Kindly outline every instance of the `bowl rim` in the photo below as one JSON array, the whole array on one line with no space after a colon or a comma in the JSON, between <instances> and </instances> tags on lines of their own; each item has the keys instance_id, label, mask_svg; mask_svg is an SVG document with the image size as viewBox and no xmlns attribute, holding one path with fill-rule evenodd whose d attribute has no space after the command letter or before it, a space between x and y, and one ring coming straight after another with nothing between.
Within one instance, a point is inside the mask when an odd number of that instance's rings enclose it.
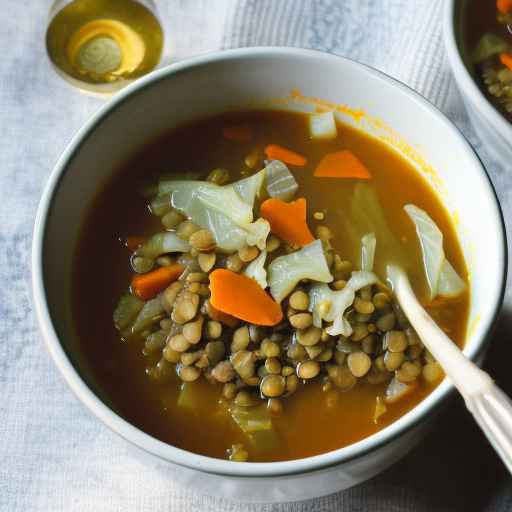
<instances>
[{"instance_id":1,"label":"bowl rim","mask_svg":"<svg viewBox=\"0 0 512 512\"><path fill-rule=\"evenodd\" d=\"M493 128L497 136L505 140L507 144L512 145L512 123L508 121L500 111L495 107L478 86L464 63L457 40L455 23L456 19L456 15L460 10L463 3L456 0L447 0L444 7L443 26L443 32L444 44L453 75L461 90L461 96L467 95L470 103L476 107L484 118Z\"/></svg>"},{"instance_id":2,"label":"bowl rim","mask_svg":"<svg viewBox=\"0 0 512 512\"><path fill-rule=\"evenodd\" d=\"M50 175L42 195L35 220L32 245L32 287L36 316L48 350L57 367L76 396L109 428L128 441L159 458L190 469L223 476L242 477L265 477L301 474L321 470L350 461L382 447L419 424L427 415L439 407L454 390L452 384L446 379L431 393L410 411L387 427L372 435L348 446L322 454L290 461L254 463L248 462L243 464L196 454L173 446L155 438L131 424L109 408L89 387L72 364L60 342L52 321L45 291L43 266L45 238L48 218L59 183L66 171L70 162L97 125L126 100L135 96L150 85L182 72L217 63L242 59L254 59L275 58L324 60L333 65L343 62L345 66L362 69L366 73L398 89L412 100L429 111L436 121L445 125L455 138L459 139L488 185L486 192L490 201L494 204L494 222L498 238L502 241L498 250L499 265L497 282L502 283L494 298L493 313L488 319L482 318L478 326L481 336L481 340L468 350L463 350L469 358L475 359L484 352L489 342L489 334L498 316L505 291L507 262L507 249L504 219L493 184L482 163L467 140L451 122L435 107L420 95L407 86L377 70L347 58L314 50L284 47L252 47L231 50L215 51L176 63L145 76L123 89L91 116L75 135L58 160Z\"/></svg>"}]
</instances>

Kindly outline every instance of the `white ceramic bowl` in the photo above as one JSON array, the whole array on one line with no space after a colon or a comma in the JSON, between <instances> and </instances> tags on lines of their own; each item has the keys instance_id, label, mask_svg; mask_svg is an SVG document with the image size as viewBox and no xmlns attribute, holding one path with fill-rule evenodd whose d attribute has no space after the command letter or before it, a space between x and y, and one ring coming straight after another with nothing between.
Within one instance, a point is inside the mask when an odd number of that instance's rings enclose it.
<instances>
[{"instance_id":1,"label":"white ceramic bowl","mask_svg":"<svg viewBox=\"0 0 512 512\"><path fill-rule=\"evenodd\" d=\"M354 485L380 472L405 454L420 440L436 409L453 388L446 380L421 403L389 427L353 445L318 456L285 462L241 464L194 454L161 442L138 429L113 412L95 393L86 362L80 356L70 319L69 302L71 256L79 233L79 227L95 193L108 178L114 168L154 137L170 127L227 110L277 105L294 110L308 108L304 99L276 103L276 98L288 98L292 89L299 89L302 94L363 109L373 116L353 117L342 112L338 114L342 119L395 144L398 152L404 150L437 189L449 211L458 216L457 230L471 274L471 302L470 323L465 352L472 359L480 360L486 347L486 340L501 305L506 273L506 241L500 209L492 186L480 162L467 142L447 119L416 93L385 75L350 60L312 51L280 48L250 48L210 54L175 64L140 80L115 96L80 130L57 163L43 195L36 220L33 245L33 287L36 312L48 348L57 366L72 389L94 414L113 430L144 452L168 461L172 478L193 485L202 492L251 501L291 501L323 495ZM421 154L437 172L421 164Z\"/></svg>"},{"instance_id":2,"label":"white ceramic bowl","mask_svg":"<svg viewBox=\"0 0 512 512\"><path fill-rule=\"evenodd\" d=\"M512 125L486 97L477 85L473 77L470 73L471 65L469 61L465 62L463 54L463 25L464 13L469 1L483 1L481 0L446 0L444 8L443 31L446 51L453 74L466 107L469 116L476 131L486 145L486 149L497 159L507 164L512 160Z\"/></svg>"}]
</instances>

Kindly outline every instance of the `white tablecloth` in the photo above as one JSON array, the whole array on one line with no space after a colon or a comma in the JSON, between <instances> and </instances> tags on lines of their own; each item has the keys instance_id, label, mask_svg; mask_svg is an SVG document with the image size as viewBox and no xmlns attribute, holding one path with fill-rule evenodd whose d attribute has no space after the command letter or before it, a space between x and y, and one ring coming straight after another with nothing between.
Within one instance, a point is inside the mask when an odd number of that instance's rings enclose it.
<instances>
[{"instance_id":1,"label":"white tablecloth","mask_svg":"<svg viewBox=\"0 0 512 512\"><path fill-rule=\"evenodd\" d=\"M0 228L0 512L111 511L237 511L256 510L320 512L325 510L368 511L503 511L512 509L512 489L509 477L457 399L424 444L387 472L351 490L309 502L268 506L251 506L200 496L190 489L180 489L168 478L164 464L148 468L133 458L125 442L97 421L71 394L43 347L33 313L30 288L30 244L35 211L43 187L55 161L75 131L102 102L83 95L59 79L49 67L44 50L44 32L49 0L3 0L0 28L1 65L0 70ZM314 48L352 57L398 77L427 96L453 119L479 151L497 188L509 226L511 217L512 178L509 170L492 161L472 131L444 59L441 36L441 0L159 0L159 9L173 42L175 58L179 59L211 49L256 45L287 45ZM488 363L504 389L512 390L510 366L512 351L508 345L512 306L509 292Z\"/></svg>"}]
</instances>

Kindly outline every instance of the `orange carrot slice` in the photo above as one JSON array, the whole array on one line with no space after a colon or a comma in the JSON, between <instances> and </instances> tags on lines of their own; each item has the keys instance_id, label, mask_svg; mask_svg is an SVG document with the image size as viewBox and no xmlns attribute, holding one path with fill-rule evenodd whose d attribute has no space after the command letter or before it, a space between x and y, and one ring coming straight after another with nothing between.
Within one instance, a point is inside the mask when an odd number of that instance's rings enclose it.
<instances>
[{"instance_id":1,"label":"orange carrot slice","mask_svg":"<svg viewBox=\"0 0 512 512\"><path fill-rule=\"evenodd\" d=\"M229 327L234 328L238 326L240 322L240 320L215 308L211 303L211 301L206 301L207 314L211 319L219 322Z\"/></svg>"},{"instance_id":2,"label":"orange carrot slice","mask_svg":"<svg viewBox=\"0 0 512 512\"><path fill-rule=\"evenodd\" d=\"M241 143L245 142L249 142L252 138L252 132L250 127L246 125L234 125L230 126L223 127L223 135L226 139Z\"/></svg>"},{"instance_id":3,"label":"orange carrot slice","mask_svg":"<svg viewBox=\"0 0 512 512\"><path fill-rule=\"evenodd\" d=\"M258 284L253 278L224 269L216 269L210 275L211 304L218 310L252 324L270 326L278 324L284 318L280 305L271 298Z\"/></svg>"},{"instance_id":4,"label":"orange carrot slice","mask_svg":"<svg viewBox=\"0 0 512 512\"><path fill-rule=\"evenodd\" d=\"M299 154L281 146L275 144L271 144L266 147L264 151L268 159L273 160L280 160L285 163L296 166L304 166L308 160L305 157Z\"/></svg>"},{"instance_id":5,"label":"orange carrot slice","mask_svg":"<svg viewBox=\"0 0 512 512\"><path fill-rule=\"evenodd\" d=\"M170 284L178 279L185 268L179 264L172 264L174 265L165 266L144 274L137 274L132 279L131 286L132 292L142 300L147 300L153 298Z\"/></svg>"},{"instance_id":6,"label":"orange carrot slice","mask_svg":"<svg viewBox=\"0 0 512 512\"><path fill-rule=\"evenodd\" d=\"M338 152L330 153L324 156L314 171L314 176L318 177L341 178L351 178L368 179L372 177L369 171L359 159L349 150L344 150Z\"/></svg>"},{"instance_id":7,"label":"orange carrot slice","mask_svg":"<svg viewBox=\"0 0 512 512\"><path fill-rule=\"evenodd\" d=\"M510 53L501 53L500 55L500 59L501 63L507 67L508 69L512 70L512 54Z\"/></svg>"},{"instance_id":8,"label":"orange carrot slice","mask_svg":"<svg viewBox=\"0 0 512 512\"><path fill-rule=\"evenodd\" d=\"M512 0L497 0L497 8L501 13L506 14L512 11Z\"/></svg>"},{"instance_id":9,"label":"orange carrot slice","mask_svg":"<svg viewBox=\"0 0 512 512\"><path fill-rule=\"evenodd\" d=\"M264 201L260 207L260 215L268 221L272 232L280 238L293 245L302 247L314 241L314 238L310 231L306 221L306 199L300 198L292 202L288 203L276 198L271 198Z\"/></svg>"},{"instance_id":10,"label":"orange carrot slice","mask_svg":"<svg viewBox=\"0 0 512 512\"><path fill-rule=\"evenodd\" d=\"M125 241L125 246L132 251L135 251L138 247L144 243L146 239L144 237L138 236L128 236Z\"/></svg>"}]
</instances>

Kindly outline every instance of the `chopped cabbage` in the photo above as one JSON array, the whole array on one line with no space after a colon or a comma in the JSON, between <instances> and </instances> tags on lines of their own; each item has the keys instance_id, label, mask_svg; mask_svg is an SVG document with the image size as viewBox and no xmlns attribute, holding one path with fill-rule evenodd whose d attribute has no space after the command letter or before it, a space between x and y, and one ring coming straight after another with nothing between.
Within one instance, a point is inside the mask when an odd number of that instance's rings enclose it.
<instances>
[{"instance_id":1,"label":"chopped cabbage","mask_svg":"<svg viewBox=\"0 0 512 512\"><path fill-rule=\"evenodd\" d=\"M313 324L317 327L322 327L322 320L336 322L327 328L349 337L352 331L350 324L344 317L344 312L353 304L355 297L355 291L350 287L346 286L342 290L336 291L331 290L326 284L316 284L309 290L309 309L313 315ZM324 303L328 304L330 308L325 308L327 311L325 316L321 316L319 306Z\"/></svg>"},{"instance_id":2,"label":"chopped cabbage","mask_svg":"<svg viewBox=\"0 0 512 512\"><path fill-rule=\"evenodd\" d=\"M231 187L235 191L242 200L253 208L255 199L260 197L262 193L263 185L265 181L266 171L264 169L249 177L236 182L231 185L228 185L224 188Z\"/></svg>"},{"instance_id":3,"label":"chopped cabbage","mask_svg":"<svg viewBox=\"0 0 512 512\"><path fill-rule=\"evenodd\" d=\"M197 415L199 412L198 404L201 403L203 393L200 386L195 382L185 382L181 385L177 403L178 407L179 407Z\"/></svg>"},{"instance_id":4,"label":"chopped cabbage","mask_svg":"<svg viewBox=\"0 0 512 512\"><path fill-rule=\"evenodd\" d=\"M376 401L373 419L374 423L377 424L379 420L379 418L387 412L387 408L383 400L380 396L376 396Z\"/></svg>"},{"instance_id":5,"label":"chopped cabbage","mask_svg":"<svg viewBox=\"0 0 512 512\"><path fill-rule=\"evenodd\" d=\"M372 232L364 235L361 240L361 269L367 271L373 271L374 262L376 246L376 235Z\"/></svg>"},{"instance_id":6,"label":"chopped cabbage","mask_svg":"<svg viewBox=\"0 0 512 512\"><path fill-rule=\"evenodd\" d=\"M438 290L438 283L442 265L445 258L443 247L443 234L434 222L425 211L411 204L404 205L404 209L416 226L416 232L418 236L422 250L424 266L431 299L436 297Z\"/></svg>"},{"instance_id":7,"label":"chopped cabbage","mask_svg":"<svg viewBox=\"0 0 512 512\"><path fill-rule=\"evenodd\" d=\"M266 172L267 190L269 196L275 198L285 201L289 201L294 197L296 192L298 189L298 185L292 174L284 163L278 160L273 160L265 167L264 171Z\"/></svg>"},{"instance_id":8,"label":"chopped cabbage","mask_svg":"<svg viewBox=\"0 0 512 512\"><path fill-rule=\"evenodd\" d=\"M268 268L268 275L271 294L277 302L281 302L294 288L301 279L308 279L325 283L333 281L333 277L330 272L328 267L322 245L320 240L316 240L300 250L274 259Z\"/></svg>"},{"instance_id":9,"label":"chopped cabbage","mask_svg":"<svg viewBox=\"0 0 512 512\"><path fill-rule=\"evenodd\" d=\"M291 200L294 196L298 188L298 184L286 165L277 159L268 163L264 169L249 177L238 181L225 187L232 187L243 200L253 208L256 198L261 198L264 191L271 197L278 198L287 201Z\"/></svg>"},{"instance_id":10,"label":"chopped cabbage","mask_svg":"<svg viewBox=\"0 0 512 512\"><path fill-rule=\"evenodd\" d=\"M435 223L426 212L411 204L407 204L404 208L407 213L414 222L422 250L425 273L430 292L430 299L432 300L438 295L449 298L457 296L465 290L466 285L445 257L443 246L443 235Z\"/></svg>"},{"instance_id":11,"label":"chopped cabbage","mask_svg":"<svg viewBox=\"0 0 512 512\"><path fill-rule=\"evenodd\" d=\"M269 222L261 218L245 227L239 226L235 223L227 216L217 211L206 209L199 209L196 215L192 219L195 223L208 230L213 234L218 248L228 252L234 252L247 245L255 245L262 249L266 247L266 240L270 232L270 227Z\"/></svg>"},{"instance_id":12,"label":"chopped cabbage","mask_svg":"<svg viewBox=\"0 0 512 512\"><path fill-rule=\"evenodd\" d=\"M355 297L355 292L360 289L378 282L378 278L374 273L366 271L353 271L351 277L344 288L338 291L331 290L326 284L316 284L311 287L309 294L309 311L313 313L313 322L315 326L321 327L322 320L334 323L325 330L332 336L342 335L347 337L352 334L352 328L350 324L344 317L345 311L353 304ZM320 314L318 306L324 302L330 305L322 317Z\"/></svg>"},{"instance_id":13,"label":"chopped cabbage","mask_svg":"<svg viewBox=\"0 0 512 512\"><path fill-rule=\"evenodd\" d=\"M175 208L183 212L190 217L193 222L198 210L212 210L217 211L226 215L235 223L242 226L251 223L253 219L252 205L245 202L238 194L235 190L233 185L221 186L206 182L200 181L173 181L175 182L168 182L167 190L171 193L171 205Z\"/></svg>"},{"instance_id":14,"label":"chopped cabbage","mask_svg":"<svg viewBox=\"0 0 512 512\"><path fill-rule=\"evenodd\" d=\"M442 266L439 278L438 289L438 295L443 297L450 298L456 297L465 291L466 287L466 284L458 275L451 264L445 259Z\"/></svg>"},{"instance_id":15,"label":"chopped cabbage","mask_svg":"<svg viewBox=\"0 0 512 512\"><path fill-rule=\"evenodd\" d=\"M144 303L143 307L139 313L132 327L132 333L137 334L143 331L158 321L163 317L164 309L159 296Z\"/></svg>"},{"instance_id":16,"label":"chopped cabbage","mask_svg":"<svg viewBox=\"0 0 512 512\"><path fill-rule=\"evenodd\" d=\"M190 185L191 190L198 186L198 185L208 183L203 181L193 180L166 179L162 180L158 183L158 195L161 196L167 195L170 200L170 193L174 190L176 183L180 183L183 188L185 183Z\"/></svg>"},{"instance_id":17,"label":"chopped cabbage","mask_svg":"<svg viewBox=\"0 0 512 512\"><path fill-rule=\"evenodd\" d=\"M160 182L158 190L158 204L165 203L165 197L168 196L170 205L183 213L199 226L212 232L218 248L227 252L233 252L246 245L255 245L263 250L270 230L270 225L265 219L259 219L253 222L253 211L255 200L261 197L266 183L267 193L272 197L289 200L294 196L298 186L290 171L282 162L276 160L269 163L264 169L249 177L228 185L220 186L208 182L198 181L169 180Z\"/></svg>"},{"instance_id":18,"label":"chopped cabbage","mask_svg":"<svg viewBox=\"0 0 512 512\"><path fill-rule=\"evenodd\" d=\"M385 403L394 403L400 400L411 393L415 390L417 386L415 383L411 384L405 384L401 382L394 377L391 381L386 389L385 396Z\"/></svg>"},{"instance_id":19,"label":"chopped cabbage","mask_svg":"<svg viewBox=\"0 0 512 512\"><path fill-rule=\"evenodd\" d=\"M351 215L345 217L345 227L350 235L353 246L357 247L364 235L368 233L379 233L379 253L384 256L391 255L392 261L385 261L381 258L381 264L396 263L404 267L408 267L412 263L411 259L405 251L401 242L391 229L387 221L385 212L381 204L375 189L367 183L363 182L355 184L351 207ZM356 259L359 255L355 253L352 258Z\"/></svg>"},{"instance_id":20,"label":"chopped cabbage","mask_svg":"<svg viewBox=\"0 0 512 512\"><path fill-rule=\"evenodd\" d=\"M273 425L269 410L265 403L254 407L244 407L235 405L229 408L229 411L233 420L247 437L253 448L258 452L267 452L276 448L279 444L279 439Z\"/></svg>"},{"instance_id":21,"label":"chopped cabbage","mask_svg":"<svg viewBox=\"0 0 512 512\"><path fill-rule=\"evenodd\" d=\"M246 231L247 234L246 237L247 244L251 246L256 246L262 251L266 246L266 240L270 232L270 225L266 219L260 218L257 221L249 225Z\"/></svg>"},{"instance_id":22,"label":"chopped cabbage","mask_svg":"<svg viewBox=\"0 0 512 512\"><path fill-rule=\"evenodd\" d=\"M181 239L173 232L162 232L154 235L139 247L135 252L136 255L154 259L163 254L175 252L188 252L191 246L185 241Z\"/></svg>"},{"instance_id":23,"label":"chopped cabbage","mask_svg":"<svg viewBox=\"0 0 512 512\"><path fill-rule=\"evenodd\" d=\"M170 205L186 215L196 224L212 232L218 248L227 252L233 252L246 245L255 245L263 250L270 230L270 225L262 218L253 223L253 209L255 200L262 196L265 183L267 183L267 191L270 196L288 200L292 198L298 186L293 176L281 161L273 161L262 170L252 176L224 186L219 186L208 182L175 180L161 181L158 190L159 203L163 202L165 195L169 196Z\"/></svg>"},{"instance_id":24,"label":"chopped cabbage","mask_svg":"<svg viewBox=\"0 0 512 512\"><path fill-rule=\"evenodd\" d=\"M477 64L495 55L508 51L508 44L504 39L492 33L485 33L480 39L476 47L473 52L472 57L473 62Z\"/></svg>"},{"instance_id":25,"label":"chopped cabbage","mask_svg":"<svg viewBox=\"0 0 512 512\"><path fill-rule=\"evenodd\" d=\"M245 275L252 278L264 289L268 287L267 278L267 272L264 266L266 259L267 255L267 251L263 250L256 259L249 263L244 272Z\"/></svg>"},{"instance_id":26,"label":"chopped cabbage","mask_svg":"<svg viewBox=\"0 0 512 512\"><path fill-rule=\"evenodd\" d=\"M248 434L263 430L271 430L273 427L269 411L265 403L258 406L246 407L234 405L229 409L232 417L243 432Z\"/></svg>"},{"instance_id":27,"label":"chopped cabbage","mask_svg":"<svg viewBox=\"0 0 512 512\"><path fill-rule=\"evenodd\" d=\"M366 271L353 271L349 280L346 285L357 291L367 286L376 284L379 280L376 274L372 272Z\"/></svg>"},{"instance_id":28,"label":"chopped cabbage","mask_svg":"<svg viewBox=\"0 0 512 512\"><path fill-rule=\"evenodd\" d=\"M323 113L314 113L309 116L309 128L311 139L331 140L337 138L337 131L336 124L333 112L325 112Z\"/></svg>"},{"instance_id":29,"label":"chopped cabbage","mask_svg":"<svg viewBox=\"0 0 512 512\"><path fill-rule=\"evenodd\" d=\"M247 245L255 245L263 249L270 230L270 224L262 218L253 223L253 203L255 198L259 193L264 175L260 172L251 177L230 185L220 186L209 183L197 181L169 181L160 183L160 193L170 193L172 206L186 215L195 223L213 234L218 248L228 252L233 252Z\"/></svg>"},{"instance_id":30,"label":"chopped cabbage","mask_svg":"<svg viewBox=\"0 0 512 512\"><path fill-rule=\"evenodd\" d=\"M144 302L134 295L128 294L122 295L116 308L113 314L113 319L115 327L120 331L122 331L131 326L131 325L143 307Z\"/></svg>"},{"instance_id":31,"label":"chopped cabbage","mask_svg":"<svg viewBox=\"0 0 512 512\"><path fill-rule=\"evenodd\" d=\"M398 280L403 272L401 268L394 265L387 265L386 270L386 275L388 282L395 291L396 289Z\"/></svg>"},{"instance_id":32,"label":"chopped cabbage","mask_svg":"<svg viewBox=\"0 0 512 512\"><path fill-rule=\"evenodd\" d=\"M150 205L150 210L153 215L161 217L170 211L171 207L170 202L170 198L168 194L162 195L157 195L151 200Z\"/></svg>"}]
</instances>

